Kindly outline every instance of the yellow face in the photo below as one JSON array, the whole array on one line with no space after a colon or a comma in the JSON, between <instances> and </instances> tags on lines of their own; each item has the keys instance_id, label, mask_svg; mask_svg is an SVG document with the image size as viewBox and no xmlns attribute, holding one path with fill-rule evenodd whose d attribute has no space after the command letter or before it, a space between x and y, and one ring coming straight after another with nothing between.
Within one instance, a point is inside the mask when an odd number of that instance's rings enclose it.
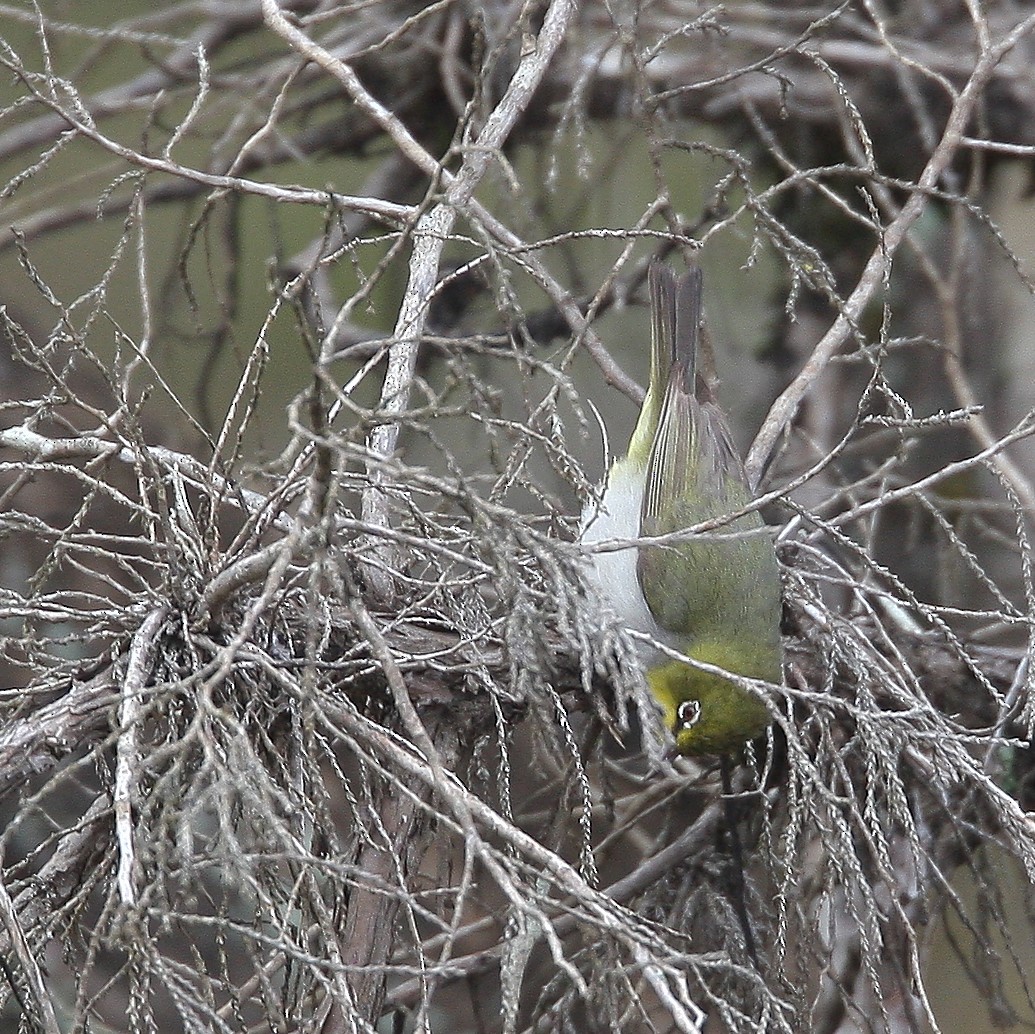
<instances>
[{"instance_id":1,"label":"yellow face","mask_svg":"<svg viewBox=\"0 0 1035 1034\"><path fill-rule=\"evenodd\" d=\"M666 725L674 736L676 753L684 755L725 754L737 750L750 740L762 734L769 723L769 713L764 703L758 696L728 680L677 661L670 661L652 668L647 673L650 690L663 706Z\"/></svg>"}]
</instances>

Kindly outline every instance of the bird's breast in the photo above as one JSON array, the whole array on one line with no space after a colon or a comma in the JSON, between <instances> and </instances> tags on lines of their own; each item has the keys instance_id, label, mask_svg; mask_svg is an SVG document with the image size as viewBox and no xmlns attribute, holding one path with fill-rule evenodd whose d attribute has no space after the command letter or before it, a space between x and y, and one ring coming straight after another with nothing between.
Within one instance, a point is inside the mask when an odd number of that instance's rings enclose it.
<instances>
[{"instance_id":1,"label":"bird's breast","mask_svg":"<svg viewBox=\"0 0 1035 1034\"><path fill-rule=\"evenodd\" d=\"M646 468L624 459L615 462L610 471L600 503L590 502L583 511L580 539L585 546L618 540L636 540L640 534L640 517L645 484ZM589 553L589 573L599 593L620 623L631 629L656 637L659 633L658 625L648 607L641 588L637 571L638 547L633 544L619 549Z\"/></svg>"}]
</instances>

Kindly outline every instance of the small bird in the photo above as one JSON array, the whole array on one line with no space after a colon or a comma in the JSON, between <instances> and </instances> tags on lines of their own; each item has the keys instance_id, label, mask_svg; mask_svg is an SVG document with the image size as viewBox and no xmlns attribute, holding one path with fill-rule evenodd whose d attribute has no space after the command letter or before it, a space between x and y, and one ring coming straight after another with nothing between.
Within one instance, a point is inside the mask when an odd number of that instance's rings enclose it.
<instances>
[{"instance_id":1,"label":"small bird","mask_svg":"<svg viewBox=\"0 0 1035 1034\"><path fill-rule=\"evenodd\" d=\"M696 367L702 315L702 273L696 265L680 277L656 260L648 269L653 333L649 386L626 455L611 465L600 501L583 511L581 541L585 544L666 536L743 509L752 497L742 463L711 386ZM704 532L659 543L591 553L591 577L620 622L680 654L737 675L774 682L781 680L781 587L774 545L757 510ZM675 741L674 753L686 755L729 754L764 731L771 719L761 697L722 676L689 664L654 646L642 654L648 683Z\"/></svg>"}]
</instances>

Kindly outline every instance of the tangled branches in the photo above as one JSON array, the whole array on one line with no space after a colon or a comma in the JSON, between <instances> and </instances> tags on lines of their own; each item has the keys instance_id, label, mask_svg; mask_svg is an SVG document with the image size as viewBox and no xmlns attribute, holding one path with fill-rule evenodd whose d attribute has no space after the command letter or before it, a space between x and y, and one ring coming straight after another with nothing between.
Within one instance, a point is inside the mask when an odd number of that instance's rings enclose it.
<instances>
[{"instance_id":1,"label":"tangled branches","mask_svg":"<svg viewBox=\"0 0 1035 1034\"><path fill-rule=\"evenodd\" d=\"M996 222L1003 184L1035 146L1028 69L1035 21L1006 4L699 5L685 1L591 5L327 4L265 0L255 8L181 6L100 28L62 22L44 5L0 11L2 62L16 95L0 111L4 386L0 455L0 775L5 811L0 898L5 1020L39 1030L373 1031L388 1013L412 1030L764 1030L930 1029L944 1020L929 954L954 949L989 1013L1005 1021L1032 1008L1029 968L1006 899L1032 910L1035 852L1031 819L1032 431L1025 347L1010 348L1027 296L1024 262ZM646 358L645 275L649 256L694 249L708 272L707 306L728 408L755 440L747 459L784 566L786 680L765 689L773 730L738 760L725 794L714 762L670 761L629 632L609 624L583 574L576 517L601 473L596 415L615 437L632 421Z\"/></svg>"}]
</instances>

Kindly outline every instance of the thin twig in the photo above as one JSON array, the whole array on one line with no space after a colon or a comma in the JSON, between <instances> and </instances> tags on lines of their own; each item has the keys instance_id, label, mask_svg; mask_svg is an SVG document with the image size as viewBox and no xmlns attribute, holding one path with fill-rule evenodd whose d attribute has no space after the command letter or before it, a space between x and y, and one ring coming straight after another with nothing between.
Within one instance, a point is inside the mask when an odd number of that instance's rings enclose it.
<instances>
[{"instance_id":1,"label":"thin twig","mask_svg":"<svg viewBox=\"0 0 1035 1034\"><path fill-rule=\"evenodd\" d=\"M113 796L115 825L119 852L117 881L122 904L127 907L136 904L133 806L140 759L138 748L138 723L142 708L142 700L159 644L158 633L168 614L167 608L159 607L146 617L133 637L121 691L118 734L116 742L116 769Z\"/></svg>"}]
</instances>

